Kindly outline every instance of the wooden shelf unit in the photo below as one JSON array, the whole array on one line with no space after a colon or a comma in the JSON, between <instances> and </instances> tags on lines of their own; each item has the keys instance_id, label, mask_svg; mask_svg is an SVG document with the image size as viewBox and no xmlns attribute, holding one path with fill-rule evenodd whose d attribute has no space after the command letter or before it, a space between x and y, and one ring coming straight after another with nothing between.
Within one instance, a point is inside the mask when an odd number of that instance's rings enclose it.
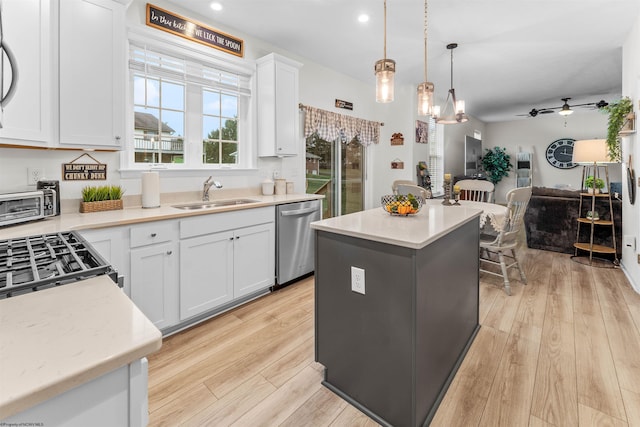
<instances>
[{"instance_id":1,"label":"wooden shelf unit","mask_svg":"<svg viewBox=\"0 0 640 427\"><path fill-rule=\"evenodd\" d=\"M617 253L613 207L609 185L608 166L604 165L589 165L583 167L582 178L582 188L580 195L579 217L577 219L577 227L576 242L574 243L575 253L577 257L580 251L584 251L589 252L589 264L591 265L594 254L614 254L613 264L618 265L619 263ZM609 219L598 219L583 217L586 213L583 209L585 209L585 201L591 201L588 210L592 212L596 211L596 199L603 199L607 202L609 214ZM601 177L603 172L604 176L605 186L607 193L590 193L584 187L584 183L587 176L592 175L597 179ZM595 227L611 227L612 242L612 246L607 246L593 243ZM590 226L590 237L589 242L581 242L580 237L581 225ZM598 206L602 206L601 202Z\"/></svg>"}]
</instances>

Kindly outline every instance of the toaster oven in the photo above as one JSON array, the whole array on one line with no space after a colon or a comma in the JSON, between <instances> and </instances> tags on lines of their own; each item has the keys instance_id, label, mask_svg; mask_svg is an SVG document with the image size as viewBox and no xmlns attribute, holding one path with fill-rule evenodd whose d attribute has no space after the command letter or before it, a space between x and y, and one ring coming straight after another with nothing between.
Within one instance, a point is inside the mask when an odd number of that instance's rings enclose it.
<instances>
[{"instance_id":1,"label":"toaster oven","mask_svg":"<svg viewBox=\"0 0 640 427\"><path fill-rule=\"evenodd\" d=\"M57 214L57 194L55 190L51 189L42 189L36 191L0 194L0 227L10 225L46 218Z\"/></svg>"}]
</instances>

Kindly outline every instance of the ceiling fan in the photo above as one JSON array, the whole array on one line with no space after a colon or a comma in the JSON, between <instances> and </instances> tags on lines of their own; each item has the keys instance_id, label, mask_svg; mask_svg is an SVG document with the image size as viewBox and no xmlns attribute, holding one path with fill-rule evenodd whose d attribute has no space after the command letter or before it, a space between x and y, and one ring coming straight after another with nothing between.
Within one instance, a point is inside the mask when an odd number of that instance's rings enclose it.
<instances>
[{"instance_id":1,"label":"ceiling fan","mask_svg":"<svg viewBox=\"0 0 640 427\"><path fill-rule=\"evenodd\" d=\"M552 113L556 110L559 110L558 113L565 116L573 113L572 107L582 107L595 109L599 109L604 107L608 105L607 101L601 100L597 102L590 103L586 103L570 105L568 102L571 98L562 98L563 105L556 107L547 107L538 109L534 108L526 114L519 114L516 116L535 117L541 114L547 114Z\"/></svg>"}]
</instances>

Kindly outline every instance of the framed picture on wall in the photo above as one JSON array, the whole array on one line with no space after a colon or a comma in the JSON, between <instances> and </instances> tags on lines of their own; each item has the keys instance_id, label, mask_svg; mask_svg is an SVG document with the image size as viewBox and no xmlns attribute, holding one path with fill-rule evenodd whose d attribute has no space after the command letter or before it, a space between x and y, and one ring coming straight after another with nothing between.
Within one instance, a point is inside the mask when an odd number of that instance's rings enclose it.
<instances>
[{"instance_id":1,"label":"framed picture on wall","mask_svg":"<svg viewBox=\"0 0 640 427\"><path fill-rule=\"evenodd\" d=\"M428 143L428 124L429 123L418 120L416 120L416 143Z\"/></svg>"}]
</instances>

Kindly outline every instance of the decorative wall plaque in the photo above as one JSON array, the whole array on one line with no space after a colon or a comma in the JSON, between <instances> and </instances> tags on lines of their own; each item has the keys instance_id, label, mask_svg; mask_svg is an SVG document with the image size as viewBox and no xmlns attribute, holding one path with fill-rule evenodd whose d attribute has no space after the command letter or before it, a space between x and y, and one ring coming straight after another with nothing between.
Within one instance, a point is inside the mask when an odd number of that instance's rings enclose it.
<instances>
[{"instance_id":1,"label":"decorative wall plaque","mask_svg":"<svg viewBox=\"0 0 640 427\"><path fill-rule=\"evenodd\" d=\"M150 26L184 38L231 54L236 56L243 57L243 52L244 44L243 40L206 26L196 21L186 18L153 5L147 3L146 25Z\"/></svg>"},{"instance_id":2,"label":"decorative wall plaque","mask_svg":"<svg viewBox=\"0 0 640 427\"><path fill-rule=\"evenodd\" d=\"M101 163L89 154L85 153L70 162L62 164L62 177L64 181L95 180L107 180L107 164ZM76 161L80 159L86 155L96 163L76 163Z\"/></svg>"}]
</instances>

